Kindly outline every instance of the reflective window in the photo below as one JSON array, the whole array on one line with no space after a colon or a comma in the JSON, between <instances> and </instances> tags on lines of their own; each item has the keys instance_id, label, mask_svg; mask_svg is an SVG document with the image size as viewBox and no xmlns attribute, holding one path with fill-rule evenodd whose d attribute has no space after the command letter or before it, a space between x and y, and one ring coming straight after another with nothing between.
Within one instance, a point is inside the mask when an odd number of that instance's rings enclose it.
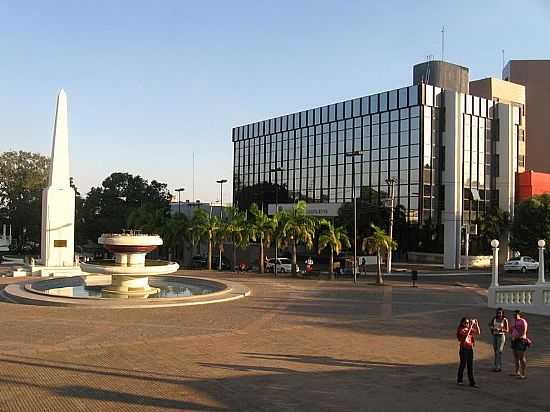
<instances>
[{"instance_id":1,"label":"reflective window","mask_svg":"<svg viewBox=\"0 0 550 412\"><path fill-rule=\"evenodd\" d=\"M393 110L397 108L398 106L398 92L397 90L393 90L389 92L389 102L388 107L389 105L389 110Z\"/></svg>"},{"instance_id":2,"label":"reflective window","mask_svg":"<svg viewBox=\"0 0 550 412\"><path fill-rule=\"evenodd\" d=\"M377 95L370 96L370 103L369 105L370 109L369 113L374 113L378 112L378 95L376 94Z\"/></svg>"},{"instance_id":3,"label":"reflective window","mask_svg":"<svg viewBox=\"0 0 550 412\"><path fill-rule=\"evenodd\" d=\"M336 120L336 105L330 105L329 108L329 121L332 122Z\"/></svg>"},{"instance_id":4,"label":"reflective window","mask_svg":"<svg viewBox=\"0 0 550 412\"><path fill-rule=\"evenodd\" d=\"M386 92L379 94L379 100L380 98L379 105L379 110L380 112L384 112L388 110L388 93Z\"/></svg>"},{"instance_id":5,"label":"reflective window","mask_svg":"<svg viewBox=\"0 0 550 412\"><path fill-rule=\"evenodd\" d=\"M342 101L341 103L337 103L336 108L336 116L337 120L342 120L344 117L344 105Z\"/></svg>"},{"instance_id":6,"label":"reflective window","mask_svg":"<svg viewBox=\"0 0 550 412\"><path fill-rule=\"evenodd\" d=\"M407 88L401 88L403 89L399 89L399 108L403 108L407 107L408 103L407 94Z\"/></svg>"}]
</instances>

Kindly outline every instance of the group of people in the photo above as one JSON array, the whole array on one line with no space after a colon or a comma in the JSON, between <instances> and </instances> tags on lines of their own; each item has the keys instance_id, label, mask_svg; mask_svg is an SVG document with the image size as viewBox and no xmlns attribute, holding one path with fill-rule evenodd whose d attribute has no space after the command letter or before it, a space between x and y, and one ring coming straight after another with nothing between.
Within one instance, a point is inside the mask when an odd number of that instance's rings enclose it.
<instances>
[{"instance_id":1,"label":"group of people","mask_svg":"<svg viewBox=\"0 0 550 412\"><path fill-rule=\"evenodd\" d=\"M515 364L515 368L512 376L522 379L526 379L526 352L532 341L527 337L528 324L521 311L517 310L514 313L514 319L510 322L506 319L503 308L498 308L495 315L489 323L489 326L493 340L494 358L494 372L502 372L502 357L508 333L510 335L511 343L511 348L513 352ZM460 343L459 356L460 361L458 370L457 381L459 385L463 385L463 377L464 369L467 368L469 383L471 387L477 387L473 372L473 366L475 337L481 333L481 330L477 319L462 318L457 329L457 338Z\"/></svg>"}]
</instances>

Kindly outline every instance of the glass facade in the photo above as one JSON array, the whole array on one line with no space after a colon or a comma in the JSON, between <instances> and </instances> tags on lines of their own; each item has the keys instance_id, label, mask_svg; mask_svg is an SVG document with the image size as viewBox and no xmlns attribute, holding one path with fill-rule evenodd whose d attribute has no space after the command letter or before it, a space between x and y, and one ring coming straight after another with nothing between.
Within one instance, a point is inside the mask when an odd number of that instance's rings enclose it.
<instances>
[{"instance_id":1,"label":"glass facade","mask_svg":"<svg viewBox=\"0 0 550 412\"><path fill-rule=\"evenodd\" d=\"M264 207L278 198L279 202L292 202L302 199L308 202L334 202L339 203L351 201L354 185L358 197L372 203L380 203L386 199L388 190L385 182L388 177L397 177L396 202L403 206L409 223L421 223L429 220L436 225L441 223L441 213L444 202L444 188L441 184L441 173L444 169L444 148L441 143L441 135L444 129L443 94L441 88L420 84L299 112L234 128L232 134L234 145L234 202L238 207L247 208L254 202ZM498 127L494 126L496 114L494 101L463 94L463 141L464 221L472 221L498 198L495 180L498 168L498 157L495 153L495 142L498 138ZM349 156L354 151L361 151L361 155Z\"/></svg>"}]
</instances>

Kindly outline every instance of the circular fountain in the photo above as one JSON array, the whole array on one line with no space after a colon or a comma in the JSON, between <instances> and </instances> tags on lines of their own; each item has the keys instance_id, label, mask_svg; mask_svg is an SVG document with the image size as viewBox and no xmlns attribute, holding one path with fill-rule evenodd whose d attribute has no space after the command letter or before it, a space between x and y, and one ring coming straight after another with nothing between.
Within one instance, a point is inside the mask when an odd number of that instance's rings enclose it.
<instances>
[{"instance_id":1,"label":"circular fountain","mask_svg":"<svg viewBox=\"0 0 550 412\"><path fill-rule=\"evenodd\" d=\"M231 281L169 275L178 270L179 265L174 262L146 259L147 254L164 243L158 235L147 235L135 230L125 230L121 233L103 234L97 241L114 255L114 259L97 260L80 263L81 269L86 275L34 281L18 284L9 285L0 292L0 298L16 303L22 303L46 305L125 308L179 306L183 306L228 301L248 296L251 292L247 287Z\"/></svg>"},{"instance_id":2,"label":"circular fountain","mask_svg":"<svg viewBox=\"0 0 550 412\"><path fill-rule=\"evenodd\" d=\"M102 245L115 256L115 260L94 261L80 264L81 270L87 273L101 274L111 276L111 284L102 288L105 296L114 295L144 297L159 293L159 288L149 286L149 275L165 275L177 271L179 267L178 263L154 260L145 260L146 255L164 243L158 235L147 235L131 230L126 230L119 234L104 234L98 239L98 243Z\"/></svg>"}]
</instances>

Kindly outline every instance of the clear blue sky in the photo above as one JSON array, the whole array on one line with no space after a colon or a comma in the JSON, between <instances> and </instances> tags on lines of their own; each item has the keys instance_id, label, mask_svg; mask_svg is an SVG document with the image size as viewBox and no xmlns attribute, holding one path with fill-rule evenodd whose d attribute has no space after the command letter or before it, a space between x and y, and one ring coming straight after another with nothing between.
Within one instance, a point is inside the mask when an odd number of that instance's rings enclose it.
<instances>
[{"instance_id":1,"label":"clear blue sky","mask_svg":"<svg viewBox=\"0 0 550 412\"><path fill-rule=\"evenodd\" d=\"M68 92L72 175L83 194L114 171L124 171L168 183L170 188L186 187L182 200L191 198L192 151L196 159L196 199L208 201L219 200L217 178L232 178L232 147L230 132L233 126L410 84L412 65L431 55L441 58L441 25L446 27L445 60L470 67L471 78L500 76L502 48L507 59L550 58L550 2L544 0L522 1L342 1L114 1L76 1L5 1L0 4L0 68L2 91L0 98L0 151L15 149L49 154L56 92L62 87ZM224 201L230 201L230 186L226 186Z\"/></svg>"}]
</instances>

